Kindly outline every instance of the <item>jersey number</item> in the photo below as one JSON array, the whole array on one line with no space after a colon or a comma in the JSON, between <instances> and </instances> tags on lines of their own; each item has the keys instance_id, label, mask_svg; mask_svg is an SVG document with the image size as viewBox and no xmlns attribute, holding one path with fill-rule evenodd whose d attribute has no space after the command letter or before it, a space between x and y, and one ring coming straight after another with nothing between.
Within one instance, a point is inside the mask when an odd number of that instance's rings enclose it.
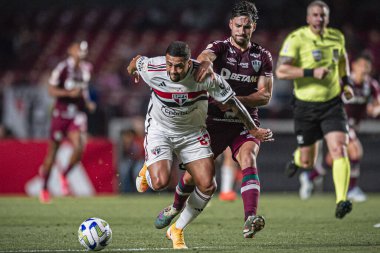
<instances>
[{"instance_id":1,"label":"jersey number","mask_svg":"<svg viewBox=\"0 0 380 253\"><path fill-rule=\"evenodd\" d=\"M202 136L197 138L201 145L206 146L204 145L209 145L210 139L210 137L208 133L207 133Z\"/></svg>"}]
</instances>

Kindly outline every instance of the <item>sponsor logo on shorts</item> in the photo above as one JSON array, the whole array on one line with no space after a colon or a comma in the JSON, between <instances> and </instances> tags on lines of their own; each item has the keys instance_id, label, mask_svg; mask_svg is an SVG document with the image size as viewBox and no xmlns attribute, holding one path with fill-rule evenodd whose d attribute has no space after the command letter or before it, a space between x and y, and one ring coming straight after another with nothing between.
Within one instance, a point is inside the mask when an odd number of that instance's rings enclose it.
<instances>
[{"instance_id":1,"label":"sponsor logo on shorts","mask_svg":"<svg viewBox=\"0 0 380 253\"><path fill-rule=\"evenodd\" d=\"M304 143L304 139L302 135L297 135L296 139L297 137L297 143L299 144L303 144Z\"/></svg>"},{"instance_id":2,"label":"sponsor logo on shorts","mask_svg":"<svg viewBox=\"0 0 380 253\"><path fill-rule=\"evenodd\" d=\"M151 148L151 153L156 156L160 154L161 153L161 149L158 145L156 148L155 146L152 150Z\"/></svg>"}]
</instances>

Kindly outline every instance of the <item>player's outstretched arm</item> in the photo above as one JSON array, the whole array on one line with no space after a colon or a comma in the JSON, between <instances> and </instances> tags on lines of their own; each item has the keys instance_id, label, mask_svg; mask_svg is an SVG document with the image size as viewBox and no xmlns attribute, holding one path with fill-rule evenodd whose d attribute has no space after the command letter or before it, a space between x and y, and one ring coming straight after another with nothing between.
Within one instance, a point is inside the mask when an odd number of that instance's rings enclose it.
<instances>
[{"instance_id":1,"label":"player's outstretched arm","mask_svg":"<svg viewBox=\"0 0 380 253\"><path fill-rule=\"evenodd\" d=\"M127 70L128 74L134 76L134 80L136 84L139 80L139 75L137 71L137 67L136 64L137 60L142 56L140 55L138 55L132 59L127 68Z\"/></svg>"},{"instance_id":2,"label":"player's outstretched arm","mask_svg":"<svg viewBox=\"0 0 380 253\"><path fill-rule=\"evenodd\" d=\"M201 82L204 81L207 76L207 75L211 75L212 80L213 79L215 78L215 74L213 70L213 62L216 58L216 55L211 51L206 49L197 57L197 61L201 62L200 63L200 65L198 69L195 73L195 79L197 82Z\"/></svg>"},{"instance_id":3,"label":"player's outstretched arm","mask_svg":"<svg viewBox=\"0 0 380 253\"><path fill-rule=\"evenodd\" d=\"M330 71L325 67L321 67L313 69L304 69L299 67L293 66L294 62L294 58L290 57L280 56L277 63L276 70L276 74L277 78L282 79L291 80L299 78L308 77L319 79L322 79L326 77L326 76Z\"/></svg>"},{"instance_id":4,"label":"player's outstretched arm","mask_svg":"<svg viewBox=\"0 0 380 253\"><path fill-rule=\"evenodd\" d=\"M257 127L254 121L242 103L234 96L233 96L225 103L228 104L233 111L236 115L243 123L249 131L254 137L258 139L262 142L271 141L273 141L273 134L271 130Z\"/></svg>"}]
</instances>

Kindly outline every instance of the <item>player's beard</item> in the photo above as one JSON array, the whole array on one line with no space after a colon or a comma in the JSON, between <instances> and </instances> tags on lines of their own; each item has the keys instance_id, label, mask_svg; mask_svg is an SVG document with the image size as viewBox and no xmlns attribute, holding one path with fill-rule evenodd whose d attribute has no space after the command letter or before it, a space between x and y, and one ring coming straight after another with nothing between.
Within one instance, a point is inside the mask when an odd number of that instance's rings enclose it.
<instances>
[{"instance_id":1,"label":"player's beard","mask_svg":"<svg viewBox=\"0 0 380 253\"><path fill-rule=\"evenodd\" d=\"M234 41L237 45L241 47L245 47L247 46L249 42L249 38L245 36L241 36L233 35L232 37Z\"/></svg>"},{"instance_id":2,"label":"player's beard","mask_svg":"<svg viewBox=\"0 0 380 253\"><path fill-rule=\"evenodd\" d=\"M171 81L176 82L180 81L181 79L181 75L179 74L173 74L169 73L169 74Z\"/></svg>"}]
</instances>

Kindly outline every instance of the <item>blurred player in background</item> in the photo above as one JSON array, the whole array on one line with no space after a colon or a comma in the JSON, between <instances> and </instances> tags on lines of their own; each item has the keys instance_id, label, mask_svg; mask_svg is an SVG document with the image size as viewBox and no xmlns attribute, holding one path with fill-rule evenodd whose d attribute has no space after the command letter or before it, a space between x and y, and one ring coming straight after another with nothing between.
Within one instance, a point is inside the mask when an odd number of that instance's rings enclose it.
<instances>
[{"instance_id":1,"label":"blurred player in background","mask_svg":"<svg viewBox=\"0 0 380 253\"><path fill-rule=\"evenodd\" d=\"M140 192L146 191L148 186L155 191L165 189L169 183L173 151L186 166L187 171L194 177L195 189L190 195L186 206L181 213L179 219L167 230L167 238L172 240L174 249L186 248L183 231L189 223L197 217L205 207L216 189L213 155L210 145L210 135L206 129L207 103L207 92L218 103L228 106L245 124L250 134L257 137L261 141L271 140L272 135L271 130L258 128L246 109L236 98L233 91L227 82L220 76L209 77L200 82L195 80L194 73L200 64L190 59L190 50L187 43L176 41L171 43L167 49L166 56L151 58L138 56L132 60L128 67L128 74L139 74L152 89L152 94L147 113L145 126L146 136L145 140L146 164L136 180L136 185Z\"/></svg>"},{"instance_id":2,"label":"blurred player in background","mask_svg":"<svg viewBox=\"0 0 380 253\"><path fill-rule=\"evenodd\" d=\"M236 98L245 106L258 126L258 106L269 104L272 94L273 75L272 70L272 58L270 53L258 44L251 42L252 35L256 28L258 13L255 5L247 1L240 1L235 4L232 10L229 26L231 30L231 37L225 40L215 41L208 45L206 49L196 58L201 64L196 75L196 80L202 80L208 75L218 73L229 83L236 94ZM241 194L244 206L244 214L243 237L251 238L266 225L264 217L257 215L257 211L260 192L260 184L256 160L259 153L260 141L249 133L242 122L236 117L235 113L219 103L211 99L209 103L207 122L207 127L212 141L211 146L216 159L227 147L231 147L233 159L238 162L243 174L241 189ZM185 205L187 197L194 190L192 179L189 173L186 172L177 185L173 204L162 210L157 217L155 224L157 228L167 227Z\"/></svg>"},{"instance_id":3,"label":"blurred player in background","mask_svg":"<svg viewBox=\"0 0 380 253\"><path fill-rule=\"evenodd\" d=\"M349 126L349 136L348 153L351 165L350 181L347 196L351 201L360 202L366 201L367 197L358 185L358 181L360 174L360 162L363 156L363 148L357 134L359 130L360 122L368 116L376 118L380 115L380 88L378 82L370 76L372 69L372 60L370 55L364 54L356 58L351 64L352 70L351 77L354 83L354 91L355 97L349 101L345 101L345 109L347 113ZM309 198L313 189L313 180L319 175L318 171L314 169L311 173L303 172L300 177L301 187L304 198ZM331 156L327 153L326 163L331 166L332 162Z\"/></svg>"},{"instance_id":4,"label":"blurred player in background","mask_svg":"<svg viewBox=\"0 0 380 253\"><path fill-rule=\"evenodd\" d=\"M294 107L295 131L297 138L298 147L291 162L288 163L286 170L290 177L300 168L313 169L318 148L316 142L324 137L333 160L333 174L336 196L336 209L335 214L336 218L342 218L352 210L352 202L346 199L350 175L350 163L347 152L348 138L348 129L347 118L340 95L343 88L343 96L348 100L353 97L352 81L349 76L349 65L345 48L345 40L343 34L338 30L331 28L327 28L329 21L329 7L322 1L314 1L307 6L307 21L308 25L300 28L288 35L281 49L276 72L278 79L293 79L295 100ZM343 86L341 89L340 80L342 80Z\"/></svg>"},{"instance_id":5,"label":"blurred player in background","mask_svg":"<svg viewBox=\"0 0 380 253\"><path fill-rule=\"evenodd\" d=\"M51 74L49 81L48 90L50 95L55 98L55 103L51 115L50 138L48 146L48 151L43 164L40 169L40 174L43 180L43 187L40 193L40 203L47 203L51 202L48 186L49 177L60 145L66 138L73 147L73 152L70 158L67 168L60 172L60 181L63 195L68 195L70 192L69 185L66 177L71 170L81 159L85 143L85 136L87 129L87 117L85 112L86 108L90 111L95 111L95 104L89 100L88 86L90 79L91 64L83 60L88 53L88 45L86 41L72 43L68 49L68 58L58 64Z\"/></svg>"},{"instance_id":6,"label":"blurred player in background","mask_svg":"<svg viewBox=\"0 0 380 253\"><path fill-rule=\"evenodd\" d=\"M221 185L220 190L219 199L223 201L233 201L237 199L237 195L234 188L235 184L235 182L237 179L238 168L238 164L233 160L231 150L228 146L223 153L223 160L222 164L220 168L221 170Z\"/></svg>"}]
</instances>

